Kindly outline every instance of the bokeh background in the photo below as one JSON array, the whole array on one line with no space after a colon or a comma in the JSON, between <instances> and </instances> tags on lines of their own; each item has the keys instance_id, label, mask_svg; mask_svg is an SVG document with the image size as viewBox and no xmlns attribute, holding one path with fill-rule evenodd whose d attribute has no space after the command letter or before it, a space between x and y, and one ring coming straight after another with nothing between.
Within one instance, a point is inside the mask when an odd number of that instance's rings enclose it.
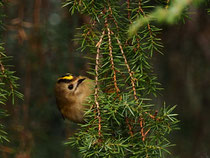
<instances>
[{"instance_id":1,"label":"bokeh background","mask_svg":"<svg viewBox=\"0 0 210 158\"><path fill-rule=\"evenodd\" d=\"M75 158L79 156L76 150L64 145L67 138L73 134L77 127L75 124L63 120L56 107L54 93L54 85L58 77L68 72L85 75L88 68L87 60L84 58L88 53L78 51L79 43L73 39L75 35L79 30L77 28L89 20L87 16L76 14L72 17L66 8L61 8L62 1L52 0L9 0L5 8L5 26L4 39L6 51L8 55L13 56L12 64L15 66L10 69L16 71L16 76L20 77L20 90L24 95L24 101L18 100L14 106L8 103L8 110L11 115L4 120L11 142L0 146L0 158ZM161 26L163 29L161 36L164 47L164 56L155 52L152 62L159 81L164 89L156 100L156 104L161 104L164 100L169 105L177 105L175 112L179 114L180 121L179 125L181 129L172 133L168 138L177 145L171 149L172 155L169 157L184 158L208 158L210 155L210 52L210 18L204 6L198 9L191 8L190 20L188 20L184 23L176 24L172 26Z\"/></svg>"}]
</instances>

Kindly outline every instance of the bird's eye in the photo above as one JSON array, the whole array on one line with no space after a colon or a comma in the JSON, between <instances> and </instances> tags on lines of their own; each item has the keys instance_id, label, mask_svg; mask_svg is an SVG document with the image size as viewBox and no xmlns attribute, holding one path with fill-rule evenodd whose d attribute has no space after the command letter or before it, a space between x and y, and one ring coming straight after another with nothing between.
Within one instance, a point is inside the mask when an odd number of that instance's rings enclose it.
<instances>
[{"instance_id":1,"label":"bird's eye","mask_svg":"<svg viewBox=\"0 0 210 158\"><path fill-rule=\"evenodd\" d=\"M68 87L68 89L72 90L74 86L72 85L74 84L70 84Z\"/></svg>"}]
</instances>

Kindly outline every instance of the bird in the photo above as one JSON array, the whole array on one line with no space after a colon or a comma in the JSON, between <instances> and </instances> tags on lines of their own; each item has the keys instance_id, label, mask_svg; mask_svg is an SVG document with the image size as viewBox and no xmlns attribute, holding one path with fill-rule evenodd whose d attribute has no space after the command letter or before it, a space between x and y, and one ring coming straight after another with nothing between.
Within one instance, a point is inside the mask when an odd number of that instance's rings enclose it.
<instances>
[{"instance_id":1,"label":"bird","mask_svg":"<svg viewBox=\"0 0 210 158\"><path fill-rule=\"evenodd\" d=\"M55 87L55 91L56 103L58 108L61 113L62 117L76 123L85 123L84 118L84 111L88 107L84 105L87 104L87 99L92 93L93 95L94 84L93 80L89 79L88 77L82 76L74 76L68 73L68 74L58 78Z\"/></svg>"}]
</instances>

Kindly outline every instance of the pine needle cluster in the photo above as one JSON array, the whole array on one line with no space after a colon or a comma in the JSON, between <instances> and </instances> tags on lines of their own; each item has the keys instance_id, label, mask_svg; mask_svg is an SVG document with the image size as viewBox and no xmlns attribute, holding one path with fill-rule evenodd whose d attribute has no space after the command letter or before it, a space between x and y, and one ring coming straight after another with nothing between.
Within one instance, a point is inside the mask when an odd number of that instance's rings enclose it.
<instances>
[{"instance_id":1,"label":"pine needle cluster","mask_svg":"<svg viewBox=\"0 0 210 158\"><path fill-rule=\"evenodd\" d=\"M142 27L150 22L154 21L160 23L174 24L182 19L182 21L185 21L185 18L188 18L188 14L190 6L198 7L199 6L203 3L205 2L207 5L209 2L210 1L198 0L181 0L183 1L177 0L172 0L174 1L167 0L166 3L166 5L164 6L155 7L155 9L146 16L139 16L139 17L129 28L129 36L131 36L136 33L139 28Z\"/></svg>"},{"instance_id":2,"label":"pine needle cluster","mask_svg":"<svg viewBox=\"0 0 210 158\"><path fill-rule=\"evenodd\" d=\"M81 44L81 50L87 50L95 57L90 61L93 66L90 72L95 78L95 86L94 95L90 98L89 102L92 106L86 113L86 124L81 126L80 131L70 138L67 143L76 146L79 150L83 157L130 157L163 157L164 153L168 152L168 147L173 146L167 138L168 134L173 130L177 129L177 123L176 114L172 114L175 107L167 107L164 105L158 109L152 102L152 96L156 96L161 88L153 71L150 60L154 52L161 53L162 45L161 40L158 35L162 29L148 22L147 25L130 38L127 35L129 26L134 22L136 18L141 16L145 17L159 5L165 6L169 3L159 1L155 2L150 0L143 1L137 0L118 1L114 0L67 0L63 5L70 7L70 11L73 15L77 11L90 17L90 23L82 26L82 34L78 37Z\"/></svg>"},{"instance_id":3,"label":"pine needle cluster","mask_svg":"<svg viewBox=\"0 0 210 158\"><path fill-rule=\"evenodd\" d=\"M11 71L9 68L13 65L10 65L8 64L11 59L11 57L6 55L4 52L5 52L4 47L4 45L1 41L0 46L0 117L1 119L9 115L5 109L4 105L6 105L7 101L11 99L13 105L15 101L15 97L21 98L22 100L23 96L20 92L17 91L18 86L17 81L19 78L15 76L14 71ZM5 126L0 121L0 142L3 143L3 141L9 141L9 139L7 137L7 133L5 130ZM0 2L0 25L1 33L4 28L3 21L2 21L4 17L3 8L4 6L2 2ZM2 37L0 37L0 38L2 41Z\"/></svg>"}]
</instances>

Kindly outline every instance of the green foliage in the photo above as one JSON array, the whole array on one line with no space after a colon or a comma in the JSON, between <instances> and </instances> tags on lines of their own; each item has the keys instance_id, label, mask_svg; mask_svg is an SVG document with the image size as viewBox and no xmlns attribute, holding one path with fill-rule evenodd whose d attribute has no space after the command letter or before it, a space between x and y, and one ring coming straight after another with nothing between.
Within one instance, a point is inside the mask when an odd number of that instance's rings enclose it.
<instances>
[{"instance_id":1,"label":"green foliage","mask_svg":"<svg viewBox=\"0 0 210 158\"><path fill-rule=\"evenodd\" d=\"M7 56L4 52L4 50L3 43L0 43L0 118L2 118L6 116L8 116L7 112L4 108L3 105L6 105L7 100L11 98L13 105L15 101L15 97L21 98L22 100L23 96L20 92L17 91L18 86L17 82L18 78L13 74L16 72L9 70L9 67L11 67L11 65L8 65L9 60L10 62L11 57ZM4 129L4 126L1 122L0 124L0 140L1 144L3 141L9 141L7 137L7 134ZM2 19L4 17L2 9L3 9L3 3L0 2L0 27L3 28L3 24Z\"/></svg>"},{"instance_id":2,"label":"green foliage","mask_svg":"<svg viewBox=\"0 0 210 158\"><path fill-rule=\"evenodd\" d=\"M176 125L178 121L173 113L175 106L169 108L164 106L159 109L152 104L152 96L156 96L161 88L157 81L156 76L153 72L150 60L154 52L161 53L162 45L161 40L158 36L161 29L149 23L135 34L132 38L127 39L127 30L133 20L140 16L145 17L161 2L154 3L149 0L143 2L139 1L132 2L128 1L124 2L103 0L97 1L87 0L81 1L71 0L67 0L64 6L70 6L70 12L73 14L76 10L83 14L89 15L91 19L89 24L84 25L81 29L83 33L77 37L81 44L81 51L88 49L95 58L91 58L91 63L93 66L90 72L95 78L95 94L90 98L89 103L93 107L86 112L86 124L81 126L81 130L65 144L77 146L83 157L164 157L164 153L170 153L167 147L173 146L167 138L168 134L173 130L177 129ZM168 5L163 3L162 5Z\"/></svg>"},{"instance_id":3,"label":"green foliage","mask_svg":"<svg viewBox=\"0 0 210 158\"><path fill-rule=\"evenodd\" d=\"M202 2L206 2L203 0L173 0L168 7L168 4L167 5L163 7L159 6L153 11L146 16L139 16L139 17L129 28L128 32L129 36L131 36L135 34L140 28L152 21L159 22L157 23L162 23L173 24L180 20L181 17L185 17L187 16L186 9L192 4L195 6L197 6L201 4ZM170 0L168 0L168 2L169 4Z\"/></svg>"}]
</instances>

